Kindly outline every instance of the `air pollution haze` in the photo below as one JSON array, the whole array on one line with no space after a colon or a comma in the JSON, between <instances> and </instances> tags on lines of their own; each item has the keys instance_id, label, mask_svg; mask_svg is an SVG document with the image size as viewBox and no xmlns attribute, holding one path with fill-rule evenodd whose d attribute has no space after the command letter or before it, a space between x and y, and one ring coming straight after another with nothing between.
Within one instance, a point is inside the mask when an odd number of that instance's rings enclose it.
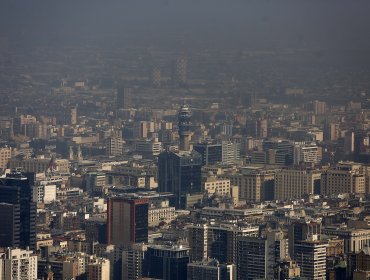
<instances>
[{"instance_id":1,"label":"air pollution haze","mask_svg":"<svg viewBox=\"0 0 370 280\"><path fill-rule=\"evenodd\" d=\"M66 1L25 1L15 0L11 1L3 0L0 5L0 35L28 44L47 43L63 44L93 42L101 44L118 43L125 45L135 44L160 45L185 48L191 46L243 47L255 49L306 48L367 50L370 46L370 39L368 35L370 20L367 13L370 9L370 2L365 0L354 1L342 0L330 0L326 1L312 0L234 0L230 1L212 0L172 0L100 1L94 0Z\"/></svg>"}]
</instances>

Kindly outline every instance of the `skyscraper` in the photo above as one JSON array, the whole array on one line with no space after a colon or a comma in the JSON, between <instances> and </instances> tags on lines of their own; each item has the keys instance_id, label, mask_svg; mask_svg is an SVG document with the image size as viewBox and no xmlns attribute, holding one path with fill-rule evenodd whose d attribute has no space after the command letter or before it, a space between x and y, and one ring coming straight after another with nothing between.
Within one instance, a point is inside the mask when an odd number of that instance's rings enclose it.
<instances>
[{"instance_id":1,"label":"skyscraper","mask_svg":"<svg viewBox=\"0 0 370 280\"><path fill-rule=\"evenodd\" d=\"M180 208L186 208L186 199L187 195L195 194L201 192L201 176L202 158L200 154L195 151L182 151L178 152L167 151L160 153L158 160L158 184L160 192L170 192L174 194L176 199L175 207Z\"/></svg>"},{"instance_id":2,"label":"skyscraper","mask_svg":"<svg viewBox=\"0 0 370 280\"><path fill-rule=\"evenodd\" d=\"M2 213L0 223L2 225L6 225L6 227L1 226L0 234L4 234L10 238L8 234L12 229L13 233L12 240L8 240L5 238L0 239L1 243L13 246L18 246L22 248L30 247L31 249L35 249L36 241L36 203L33 202L33 189L35 178L34 179L35 173L26 173L14 172L7 175L0 180L0 201L2 209L7 213ZM12 226L8 224L11 220Z\"/></svg>"},{"instance_id":3,"label":"skyscraper","mask_svg":"<svg viewBox=\"0 0 370 280\"><path fill-rule=\"evenodd\" d=\"M180 57L173 62L172 69L172 80L173 84L178 86L182 86L186 85L187 79L187 64L188 62L186 57L182 56L183 57Z\"/></svg>"},{"instance_id":4,"label":"skyscraper","mask_svg":"<svg viewBox=\"0 0 370 280\"><path fill-rule=\"evenodd\" d=\"M202 156L203 161L203 165L210 165L222 162L222 145L220 144L200 143L195 145L194 146L194 150L201 154Z\"/></svg>"},{"instance_id":5,"label":"skyscraper","mask_svg":"<svg viewBox=\"0 0 370 280\"><path fill-rule=\"evenodd\" d=\"M148 199L134 198L113 197L109 199L108 204L108 244L119 245L123 245L127 246L133 243L148 242Z\"/></svg>"},{"instance_id":6,"label":"skyscraper","mask_svg":"<svg viewBox=\"0 0 370 280\"><path fill-rule=\"evenodd\" d=\"M132 89L130 88L125 87L121 87L117 89L116 103L117 109L126 109L131 107L132 105Z\"/></svg>"},{"instance_id":7,"label":"skyscraper","mask_svg":"<svg viewBox=\"0 0 370 280\"><path fill-rule=\"evenodd\" d=\"M191 114L188 106L184 105L180 107L178 119L179 119L179 129L180 143L178 152L169 151L165 151L160 154L158 160L158 184L160 192L170 192L174 194L176 198L175 206L179 208L186 208L187 200L187 196L201 192L201 178L202 156L194 150L190 151L189 141L190 129L190 118Z\"/></svg>"}]
</instances>

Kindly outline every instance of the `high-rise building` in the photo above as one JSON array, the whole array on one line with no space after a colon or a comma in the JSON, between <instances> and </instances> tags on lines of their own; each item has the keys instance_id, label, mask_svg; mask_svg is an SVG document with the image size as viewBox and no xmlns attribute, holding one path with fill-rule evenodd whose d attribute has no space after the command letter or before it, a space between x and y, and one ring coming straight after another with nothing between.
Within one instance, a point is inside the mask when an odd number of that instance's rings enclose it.
<instances>
[{"instance_id":1,"label":"high-rise building","mask_svg":"<svg viewBox=\"0 0 370 280\"><path fill-rule=\"evenodd\" d=\"M106 139L106 155L109 156L122 156L123 154L124 141L123 140L121 137L110 137Z\"/></svg>"},{"instance_id":2,"label":"high-rise building","mask_svg":"<svg viewBox=\"0 0 370 280\"><path fill-rule=\"evenodd\" d=\"M198 262L189 263L187 271L187 280L236 280L236 269L234 264L221 264L216 260L210 259L212 260L206 260Z\"/></svg>"},{"instance_id":3,"label":"high-rise building","mask_svg":"<svg viewBox=\"0 0 370 280\"><path fill-rule=\"evenodd\" d=\"M160 192L170 192L174 194L176 199L175 207L180 208L186 208L187 202L187 195L192 194L200 193L202 190L201 176L202 158L200 154L193 150L194 151L181 151L177 152L167 151L160 153L158 160L158 184Z\"/></svg>"},{"instance_id":4,"label":"high-rise building","mask_svg":"<svg viewBox=\"0 0 370 280\"><path fill-rule=\"evenodd\" d=\"M247 136L249 136L255 138L266 138L268 135L268 123L266 119L257 118L259 119L252 118L254 119L247 120L246 127Z\"/></svg>"},{"instance_id":5,"label":"high-rise building","mask_svg":"<svg viewBox=\"0 0 370 280\"><path fill-rule=\"evenodd\" d=\"M180 137L179 151L165 151L160 154L158 160L158 186L160 192L170 192L174 194L176 198L175 206L178 208L187 208L187 197L201 192L201 178L202 156L194 150L190 151L189 139L190 133L190 121L191 113L189 107L186 105L181 105L178 115L179 139Z\"/></svg>"},{"instance_id":6,"label":"high-rise building","mask_svg":"<svg viewBox=\"0 0 370 280\"><path fill-rule=\"evenodd\" d=\"M294 148L294 158L293 162L296 166L297 165L301 163L318 163L320 160L319 153L319 149L317 145L315 144L311 144L309 145L295 145Z\"/></svg>"},{"instance_id":7,"label":"high-rise building","mask_svg":"<svg viewBox=\"0 0 370 280\"><path fill-rule=\"evenodd\" d=\"M108 222L107 226L108 234L108 244L128 246L133 243L148 242L148 199L142 198L133 198L113 197L108 200Z\"/></svg>"},{"instance_id":8,"label":"high-rise building","mask_svg":"<svg viewBox=\"0 0 370 280\"><path fill-rule=\"evenodd\" d=\"M7 213L0 222L3 225L7 221L12 220L14 235L11 240L5 240L1 238L0 241L9 244L17 242L11 246L18 246L22 248L28 247L35 250L36 244L36 204L33 200L33 190L35 179L35 173L26 173L14 172L7 175L0 180L0 203L2 203L3 208L6 208ZM6 227L5 232L9 232L10 228ZM13 204L13 207L9 206ZM15 244L19 241L19 244Z\"/></svg>"},{"instance_id":9,"label":"high-rise building","mask_svg":"<svg viewBox=\"0 0 370 280\"><path fill-rule=\"evenodd\" d=\"M147 139L148 135L148 123L145 121L139 121L141 122L136 122L134 123L133 132L133 136L134 138Z\"/></svg>"},{"instance_id":10,"label":"high-rise building","mask_svg":"<svg viewBox=\"0 0 370 280\"><path fill-rule=\"evenodd\" d=\"M237 143L229 141L223 141L222 144L222 163L227 164L233 164L240 160L240 150L241 146L240 143Z\"/></svg>"},{"instance_id":11,"label":"high-rise building","mask_svg":"<svg viewBox=\"0 0 370 280\"><path fill-rule=\"evenodd\" d=\"M326 102L315 100L315 102L314 100L312 104L313 106L313 111L316 115L320 115L325 114L326 110Z\"/></svg>"},{"instance_id":12,"label":"high-rise building","mask_svg":"<svg viewBox=\"0 0 370 280\"><path fill-rule=\"evenodd\" d=\"M137 243L123 249L122 260L122 275L123 279L130 280L135 280L140 279L145 276L146 267L147 261L145 256L147 249L147 245L140 243L142 244Z\"/></svg>"},{"instance_id":13,"label":"high-rise building","mask_svg":"<svg viewBox=\"0 0 370 280\"><path fill-rule=\"evenodd\" d=\"M294 258L297 262L301 269L301 276L309 279L316 280L326 280L326 249L329 243L318 240L315 240L315 238L311 238L310 240L306 240L295 243L294 250L295 251Z\"/></svg>"},{"instance_id":14,"label":"high-rise building","mask_svg":"<svg viewBox=\"0 0 370 280\"><path fill-rule=\"evenodd\" d=\"M156 87L160 87L161 83L161 69L157 68L153 68L155 69L152 69L151 74L151 81L152 85Z\"/></svg>"},{"instance_id":15,"label":"high-rise building","mask_svg":"<svg viewBox=\"0 0 370 280\"><path fill-rule=\"evenodd\" d=\"M239 280L269 279L274 279L274 266L279 260L287 257L288 251L288 244L287 239L284 238L284 233L279 231L267 232L266 237L238 237L238 249L237 272L237 276Z\"/></svg>"},{"instance_id":16,"label":"high-rise building","mask_svg":"<svg viewBox=\"0 0 370 280\"><path fill-rule=\"evenodd\" d=\"M116 103L117 109L127 109L131 107L132 105L132 89L127 87L121 87L117 89Z\"/></svg>"},{"instance_id":17,"label":"high-rise building","mask_svg":"<svg viewBox=\"0 0 370 280\"><path fill-rule=\"evenodd\" d=\"M37 255L30 250L16 249L9 248L4 252L0 252L0 279L9 280L14 280L18 279L25 280L32 280L37 279L38 266Z\"/></svg>"},{"instance_id":18,"label":"high-rise building","mask_svg":"<svg viewBox=\"0 0 370 280\"><path fill-rule=\"evenodd\" d=\"M147 276L151 278L167 280L187 280L187 265L189 262L189 248L184 247L180 245L178 246L156 245L152 245L148 247L147 254L147 259L148 263L147 270Z\"/></svg>"},{"instance_id":19,"label":"high-rise building","mask_svg":"<svg viewBox=\"0 0 370 280\"><path fill-rule=\"evenodd\" d=\"M20 247L20 204L16 204L0 203L0 221L1 225L0 230L0 247Z\"/></svg>"},{"instance_id":20,"label":"high-rise building","mask_svg":"<svg viewBox=\"0 0 370 280\"><path fill-rule=\"evenodd\" d=\"M290 224L288 229L289 249L289 254L291 258L293 258L296 252L295 251L295 244L298 242L310 239L313 236L322 234L321 233L321 224L317 222L313 221L298 220L300 221L294 221L291 225Z\"/></svg>"},{"instance_id":21,"label":"high-rise building","mask_svg":"<svg viewBox=\"0 0 370 280\"><path fill-rule=\"evenodd\" d=\"M203 165L211 165L222 162L222 145L220 144L201 143L193 145L193 149L202 155L203 163Z\"/></svg>"},{"instance_id":22,"label":"high-rise building","mask_svg":"<svg viewBox=\"0 0 370 280\"><path fill-rule=\"evenodd\" d=\"M237 259L237 238L243 236L257 236L259 230L258 227L246 226L238 226L227 224L201 224L197 225L193 225L188 228L189 232L189 236L190 256L192 261L201 261L204 259L210 258L215 259L222 263L236 263Z\"/></svg>"},{"instance_id":23,"label":"high-rise building","mask_svg":"<svg viewBox=\"0 0 370 280\"><path fill-rule=\"evenodd\" d=\"M182 56L183 57L180 57L173 62L172 69L172 82L173 84L178 86L182 86L186 85L187 81L187 66L188 62L186 57Z\"/></svg>"}]
</instances>

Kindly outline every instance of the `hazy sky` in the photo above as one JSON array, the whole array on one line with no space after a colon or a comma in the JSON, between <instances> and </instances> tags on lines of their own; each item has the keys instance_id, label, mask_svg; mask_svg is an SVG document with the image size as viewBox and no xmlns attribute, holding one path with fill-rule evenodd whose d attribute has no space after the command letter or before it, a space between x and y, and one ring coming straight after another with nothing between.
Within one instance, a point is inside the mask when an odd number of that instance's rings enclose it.
<instances>
[{"instance_id":1,"label":"hazy sky","mask_svg":"<svg viewBox=\"0 0 370 280\"><path fill-rule=\"evenodd\" d=\"M103 43L112 40L134 43L138 42L146 44L165 44L176 45L181 37L184 44L217 45L236 47L261 48L309 47L370 50L370 0L364 0L170 0L40 0L0 0L0 36L20 40L24 43L55 42L59 44L92 41Z\"/></svg>"}]
</instances>

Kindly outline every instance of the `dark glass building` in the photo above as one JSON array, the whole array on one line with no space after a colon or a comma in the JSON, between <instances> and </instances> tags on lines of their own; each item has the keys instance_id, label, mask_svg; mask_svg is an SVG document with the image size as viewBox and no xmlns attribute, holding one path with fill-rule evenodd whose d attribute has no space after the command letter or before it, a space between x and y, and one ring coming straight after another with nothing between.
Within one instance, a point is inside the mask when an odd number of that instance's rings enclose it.
<instances>
[{"instance_id":1,"label":"dark glass building","mask_svg":"<svg viewBox=\"0 0 370 280\"><path fill-rule=\"evenodd\" d=\"M187 195L195 194L201 192L201 177L202 157L198 152L194 151L182 151L176 152L166 151L160 154L158 160L158 183L160 192L169 192L174 194L176 199L175 207L180 208L186 208L186 199Z\"/></svg>"},{"instance_id":2,"label":"dark glass building","mask_svg":"<svg viewBox=\"0 0 370 280\"><path fill-rule=\"evenodd\" d=\"M189 262L189 249L181 246L154 245L147 248L147 276L151 278L169 280L187 280L187 265Z\"/></svg>"},{"instance_id":3,"label":"dark glass building","mask_svg":"<svg viewBox=\"0 0 370 280\"><path fill-rule=\"evenodd\" d=\"M18 247L23 248L30 247L30 249L34 250L36 246L36 203L33 202L33 188L35 180L35 173L26 173L14 172L7 175L0 180L0 211L1 209L0 222L1 225L0 230L0 247ZM12 236L9 235L12 231Z\"/></svg>"},{"instance_id":4,"label":"dark glass building","mask_svg":"<svg viewBox=\"0 0 370 280\"><path fill-rule=\"evenodd\" d=\"M202 157L202 161L203 165L211 165L222 162L222 145L220 144L200 143L193 146L193 149L199 153L200 153Z\"/></svg>"}]
</instances>

